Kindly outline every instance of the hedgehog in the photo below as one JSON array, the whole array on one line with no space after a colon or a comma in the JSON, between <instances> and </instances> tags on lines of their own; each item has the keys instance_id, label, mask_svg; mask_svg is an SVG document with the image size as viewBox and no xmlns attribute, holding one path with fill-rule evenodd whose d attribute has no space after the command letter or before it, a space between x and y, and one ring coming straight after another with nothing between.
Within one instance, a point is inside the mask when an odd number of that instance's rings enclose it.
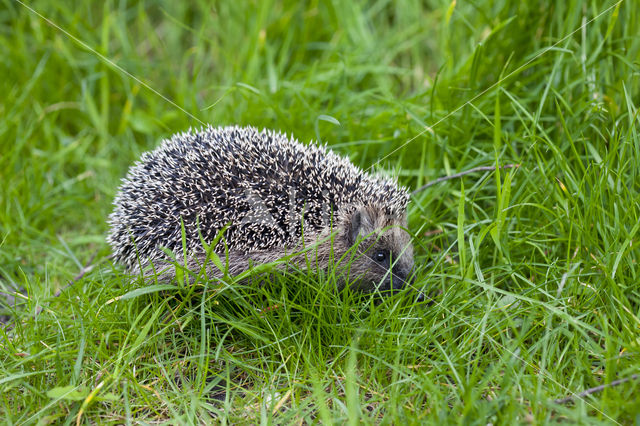
<instances>
[{"instance_id":1,"label":"hedgehog","mask_svg":"<svg viewBox=\"0 0 640 426\"><path fill-rule=\"evenodd\" d=\"M154 150L144 153L124 178L114 201L115 208L109 217L110 231L107 238L116 262L123 264L131 274L155 275L159 280L170 281L176 277L176 268L184 266L193 271L204 269L208 278L238 275L255 267L283 259L301 269L339 267L339 282L366 292L401 289L410 282L414 264L412 243L407 228L408 191L393 179L365 172L327 147L312 141L305 145L281 132L251 127L206 127L196 130L189 130L166 139ZM225 262L226 268L215 267L205 247L217 241L211 249Z\"/></svg>"}]
</instances>

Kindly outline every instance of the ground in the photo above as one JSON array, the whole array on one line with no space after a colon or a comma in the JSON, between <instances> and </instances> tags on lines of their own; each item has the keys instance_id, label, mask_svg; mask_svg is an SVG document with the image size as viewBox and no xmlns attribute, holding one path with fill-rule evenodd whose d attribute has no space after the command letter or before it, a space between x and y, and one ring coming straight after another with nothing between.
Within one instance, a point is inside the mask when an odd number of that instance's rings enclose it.
<instances>
[{"instance_id":1,"label":"ground","mask_svg":"<svg viewBox=\"0 0 640 426\"><path fill-rule=\"evenodd\" d=\"M9 424L84 423L424 423L505 424L524 423L635 424L640 418L640 301L640 126L640 14L637 0L542 2L496 1L252 2L5 1L0 10L0 283L3 327L0 332L0 414ZM415 288L431 295L418 303L412 290L383 299L335 290L335 274L312 271L255 276L244 287L230 281L156 285L126 278L121 267L110 263L106 221L121 178L136 159L171 134L206 123L251 125L283 130L303 141L319 140L365 169L391 175L413 190L438 178L482 166L495 168L435 184L412 195L408 213L418 268ZM581 397L580 392L605 384L605 389Z\"/></svg>"}]
</instances>

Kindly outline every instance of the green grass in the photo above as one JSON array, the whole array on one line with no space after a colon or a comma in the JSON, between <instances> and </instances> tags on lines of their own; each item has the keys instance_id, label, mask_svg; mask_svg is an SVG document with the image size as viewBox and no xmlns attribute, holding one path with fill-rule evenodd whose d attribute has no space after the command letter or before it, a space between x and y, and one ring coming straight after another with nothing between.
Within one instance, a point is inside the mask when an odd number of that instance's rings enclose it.
<instances>
[{"instance_id":1,"label":"green grass","mask_svg":"<svg viewBox=\"0 0 640 426\"><path fill-rule=\"evenodd\" d=\"M7 424L168 422L173 423L439 423L506 424L523 423L638 424L640 420L640 380L633 380L565 405L553 400L640 373L640 126L640 9L637 0L526 2L512 0L476 1L274 2L92 2L34 1L27 4L96 52L91 52L16 1L3 0L0 9L0 281L3 294L25 289L16 306L2 309L14 322L0 331L0 416ZM212 282L129 297L142 283L128 280L108 259L106 218L121 177L140 154L173 133L201 123L251 125L290 131L301 140L320 139L361 166L395 173L408 188L476 166L517 164L521 167L477 174L435 185L413 196L408 213L420 272L415 285L434 295L433 304L415 303L409 292L381 300L333 291L332 274L281 274L241 286ZM95 253L94 268L65 288Z\"/></svg>"}]
</instances>

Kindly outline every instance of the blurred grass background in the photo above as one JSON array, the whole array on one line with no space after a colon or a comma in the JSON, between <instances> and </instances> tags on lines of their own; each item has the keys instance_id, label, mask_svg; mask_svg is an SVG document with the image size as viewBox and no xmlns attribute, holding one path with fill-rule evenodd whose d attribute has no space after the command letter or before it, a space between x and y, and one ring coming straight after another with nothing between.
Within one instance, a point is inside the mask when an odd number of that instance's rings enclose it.
<instances>
[{"instance_id":1,"label":"blurred grass background","mask_svg":"<svg viewBox=\"0 0 640 426\"><path fill-rule=\"evenodd\" d=\"M638 107L640 100L639 1L416 1L92 2L3 0L0 4L0 282L3 293L25 292L3 310L14 322L0 331L0 412L8 423L250 422L451 423L640 423L640 386L633 380L569 404L554 404L555 399L640 372L640 285L638 281L640 206ZM416 285L435 296L433 304L415 304L408 293L379 302L350 295L336 295L325 275L281 276L277 283L240 289L212 284L109 302L137 287L107 261L106 220L121 177L142 152L154 148L163 137L202 123L251 125L284 130L304 141L319 139L363 168L386 170L410 188L476 166L520 164L520 168L474 175L434 186L413 196L409 213L420 272ZM58 297L53 297L95 256L94 268ZM278 305L266 314L255 310Z\"/></svg>"}]
</instances>

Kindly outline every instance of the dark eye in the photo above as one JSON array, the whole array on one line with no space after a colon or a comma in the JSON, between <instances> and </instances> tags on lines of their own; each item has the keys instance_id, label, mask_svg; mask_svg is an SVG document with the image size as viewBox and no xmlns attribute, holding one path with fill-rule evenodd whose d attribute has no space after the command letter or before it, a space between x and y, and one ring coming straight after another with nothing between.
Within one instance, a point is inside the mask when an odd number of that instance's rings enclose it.
<instances>
[{"instance_id":1,"label":"dark eye","mask_svg":"<svg viewBox=\"0 0 640 426\"><path fill-rule=\"evenodd\" d=\"M387 257L387 255L385 251L381 250L375 253L375 260L379 262L383 262Z\"/></svg>"}]
</instances>

